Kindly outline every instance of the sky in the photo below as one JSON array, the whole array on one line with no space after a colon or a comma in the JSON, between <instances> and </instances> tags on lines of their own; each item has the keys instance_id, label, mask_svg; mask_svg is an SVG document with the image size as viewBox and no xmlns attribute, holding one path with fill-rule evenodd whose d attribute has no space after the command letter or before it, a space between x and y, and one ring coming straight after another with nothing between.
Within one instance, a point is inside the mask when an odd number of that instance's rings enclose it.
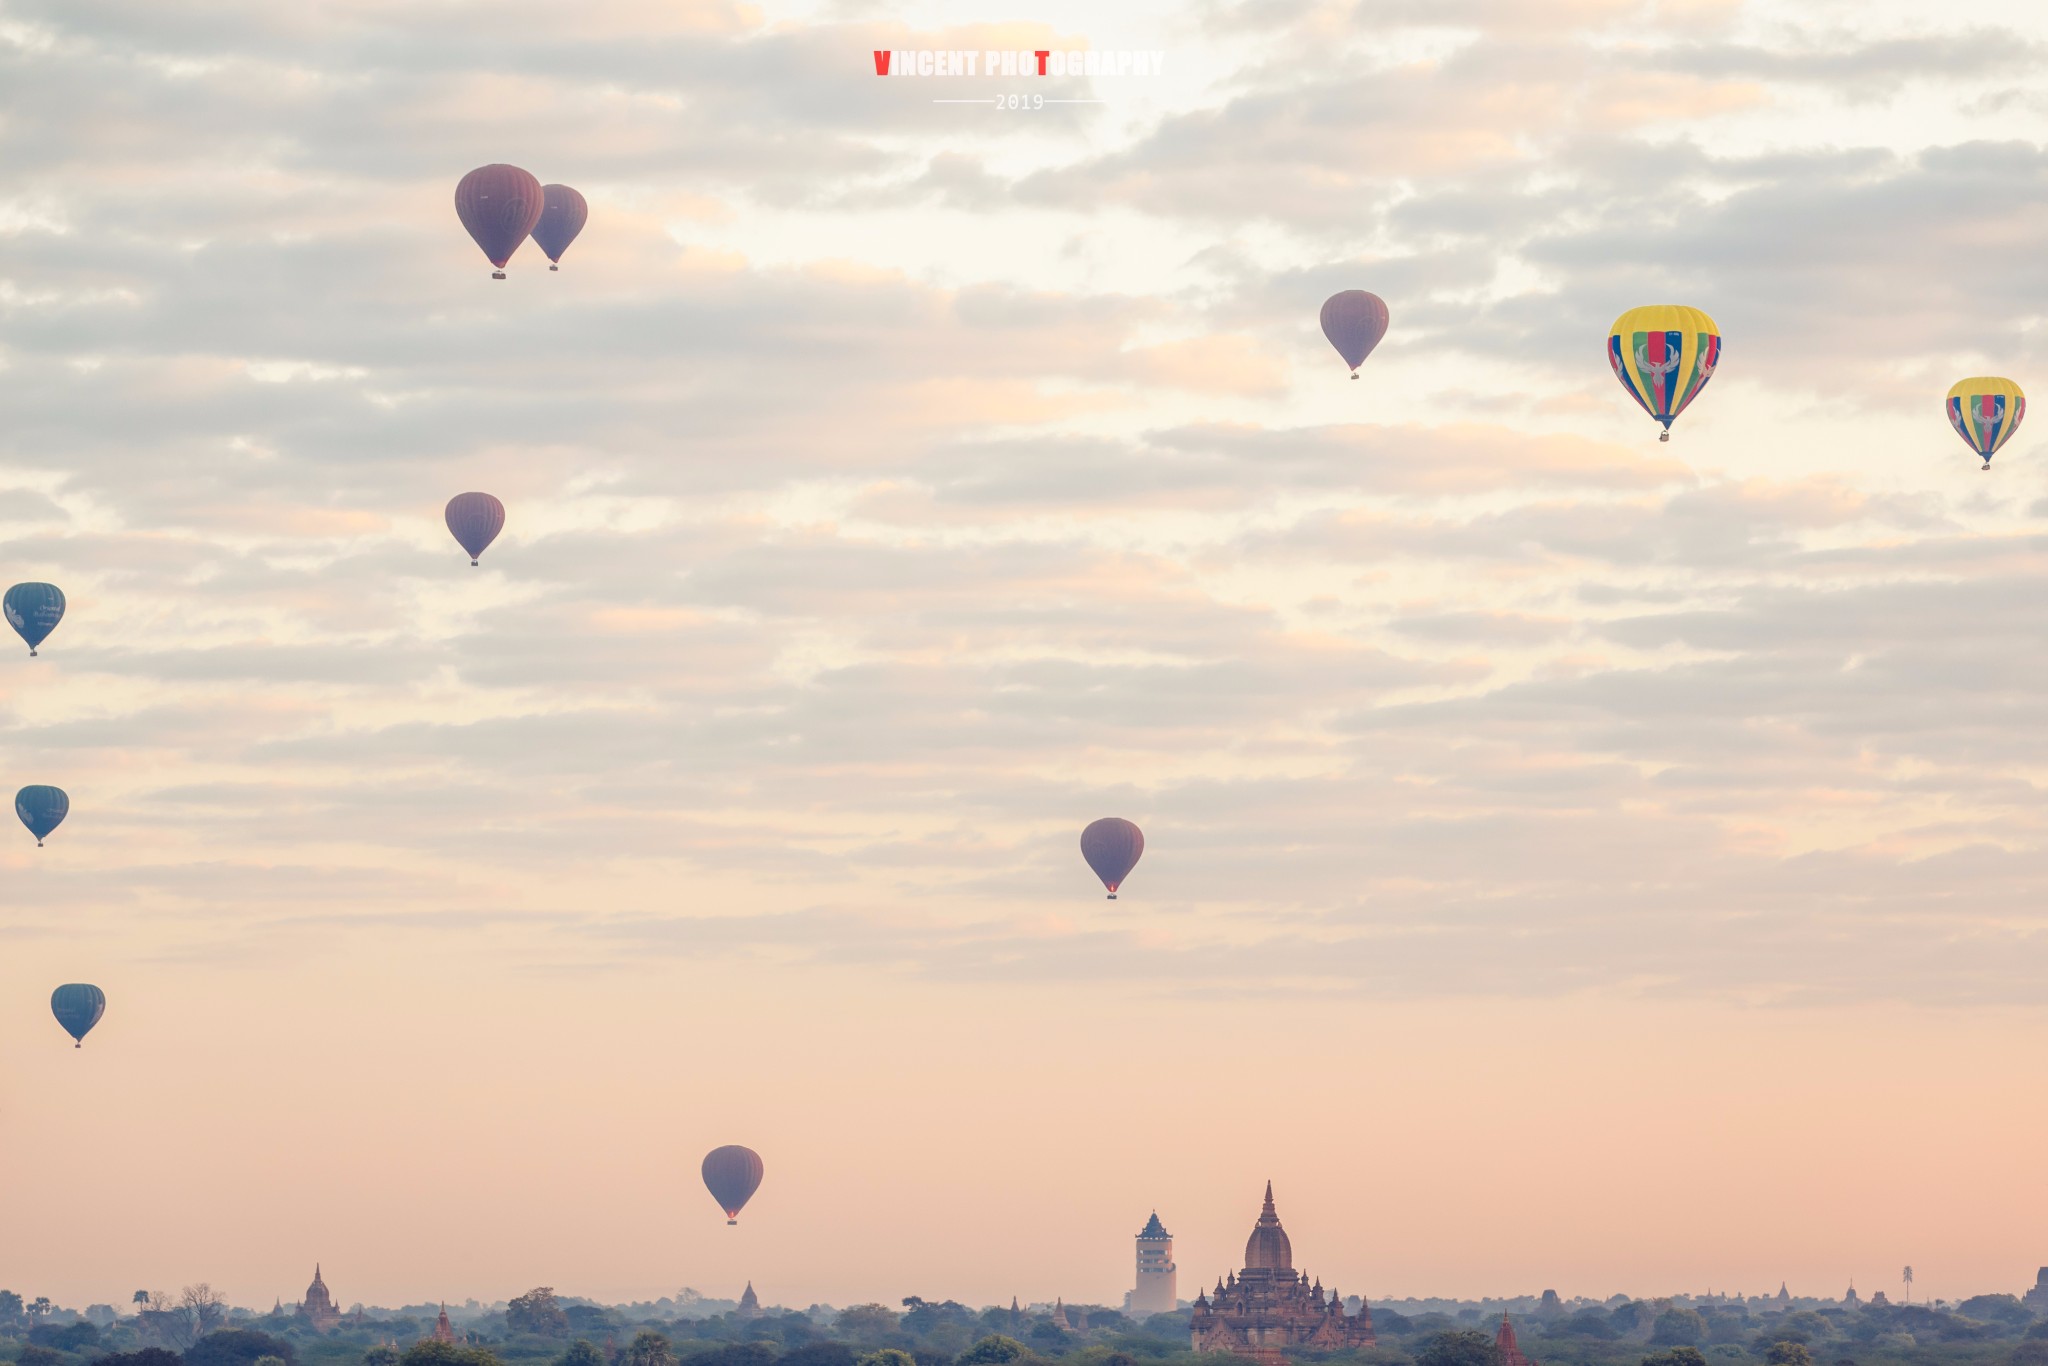
<instances>
[{"instance_id":1,"label":"sky","mask_svg":"<svg viewBox=\"0 0 2048 1366\"><path fill-rule=\"evenodd\" d=\"M1120 1300L1150 1211L1174 1232L1184 1294L1235 1267L1269 1178L1301 1265L1344 1293L1389 1296L1880 1290L2020 1291L2048 1257L2043 912L2048 465L2028 428L1982 473L1940 407L1955 378L1994 372L2039 390L2048 268L2048 45L2028 4L1764 0L1320 0L874 3L0 0L0 575L62 585L70 612L37 659L0 653L0 782L62 785L73 807L46 847L0 838L0 1159L10 1177L0 1285L79 1306L206 1280L243 1305L299 1296L317 1259L343 1304L504 1298L538 1284L610 1301L755 1285L768 1302ZM1604 364L1609 320L1651 301L1705 308L1726 338L1715 380L1663 445ZM500 160L581 189L592 216L556 274L527 246L498 283L451 211L461 173ZM874 48L1158 50L1156 79L877 79ZM1383 295L1393 328L1353 383L1315 326L1321 300L1345 287ZM1146 857L1112 903L1077 857L1078 830L1108 814L1143 826ZM736 1141L762 1152L767 1182L732 1229L697 1182L703 1152ZM448 497L474 488L504 499L507 529L473 570L439 521ZM107 1017L78 1051L47 1016L54 985L102 985ZM1030 109L938 102L1015 93L1081 101Z\"/></svg>"}]
</instances>

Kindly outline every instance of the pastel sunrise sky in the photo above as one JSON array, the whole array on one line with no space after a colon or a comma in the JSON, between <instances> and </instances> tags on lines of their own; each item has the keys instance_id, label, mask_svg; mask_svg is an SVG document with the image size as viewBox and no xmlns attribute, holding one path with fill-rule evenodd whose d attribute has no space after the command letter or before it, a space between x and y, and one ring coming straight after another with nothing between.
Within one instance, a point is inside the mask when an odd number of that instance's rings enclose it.
<instances>
[{"instance_id":1,"label":"pastel sunrise sky","mask_svg":"<svg viewBox=\"0 0 2048 1366\"><path fill-rule=\"evenodd\" d=\"M2048 50L2035 4L1964 0L1251 0L1247 3L0 0L0 575L61 584L71 609L39 659L0 651L0 786L62 785L73 812L46 847L0 838L0 1284L78 1306L206 1279L244 1305L300 1295L317 1258L343 1304L503 1298L539 1284L609 1300L757 1286L767 1301L1120 1299L1149 1210L1175 1233L1184 1294L1236 1265L1269 1177L1302 1267L1349 1294L1890 1290L1909 1261L1926 1296L2021 1289L2048 1257L2045 612L2048 456L2028 429L1982 474L1940 410L1952 380L1988 371L2048 390ZM1727 338L1721 372L1664 446L1607 370L1605 328L1624 307L1669 300L1707 309ZM503 160L585 192L591 223L554 275L529 245L496 284L450 204L462 172ZM877 80L873 48L1157 48L1161 80ZM1354 384L1315 326L1321 300L1344 287L1385 296L1393 330ZM1077 856L1080 827L1107 814L1143 825L1147 855L1113 904ZM733 1230L697 1182L702 1152L732 1141L762 1152L768 1180ZM474 571L440 524L447 497L473 488L504 499L509 525ZM50 989L101 984L112 1004L82 1052L48 1018ZM1016 91L1102 100L1027 113L932 101Z\"/></svg>"}]
</instances>

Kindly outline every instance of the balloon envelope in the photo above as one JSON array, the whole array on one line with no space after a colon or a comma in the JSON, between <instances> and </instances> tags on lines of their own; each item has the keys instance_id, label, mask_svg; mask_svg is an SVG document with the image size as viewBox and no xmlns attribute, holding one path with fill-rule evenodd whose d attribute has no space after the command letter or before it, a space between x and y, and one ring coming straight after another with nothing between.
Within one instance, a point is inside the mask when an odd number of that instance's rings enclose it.
<instances>
[{"instance_id":1,"label":"balloon envelope","mask_svg":"<svg viewBox=\"0 0 2048 1366\"><path fill-rule=\"evenodd\" d=\"M1104 884L1110 899L1115 899L1119 888L1142 856L1145 841L1141 830L1132 822L1118 818L1104 818L1093 822L1083 831L1080 844L1084 859Z\"/></svg>"},{"instance_id":2,"label":"balloon envelope","mask_svg":"<svg viewBox=\"0 0 2048 1366\"><path fill-rule=\"evenodd\" d=\"M1711 380L1720 359L1721 338L1714 320L1700 310L1674 304L1633 308L1619 317L1611 327L1608 348L1610 363L1618 379L1642 407L1668 431L1673 421Z\"/></svg>"},{"instance_id":3,"label":"balloon envelope","mask_svg":"<svg viewBox=\"0 0 2048 1366\"><path fill-rule=\"evenodd\" d=\"M585 226L588 215L587 202L578 191L565 185L551 184L543 187L544 209L530 235L551 262L557 263Z\"/></svg>"},{"instance_id":4,"label":"balloon envelope","mask_svg":"<svg viewBox=\"0 0 2048 1366\"><path fill-rule=\"evenodd\" d=\"M704 1183L732 1224L736 1224L738 1214L758 1188L764 1175L764 1164L758 1154L743 1145L726 1145L713 1150L703 1159L702 1172Z\"/></svg>"},{"instance_id":5,"label":"balloon envelope","mask_svg":"<svg viewBox=\"0 0 2048 1366\"><path fill-rule=\"evenodd\" d=\"M1389 325L1389 316L1386 304L1379 296L1362 290L1347 290L1331 296L1321 308L1321 324L1326 336L1354 373L1384 337Z\"/></svg>"},{"instance_id":6,"label":"balloon envelope","mask_svg":"<svg viewBox=\"0 0 2048 1366\"><path fill-rule=\"evenodd\" d=\"M471 556L473 566L485 548L494 541L504 525L505 513L502 503L492 495L479 492L467 492L454 496L446 506L444 515L447 526L458 542Z\"/></svg>"},{"instance_id":7,"label":"balloon envelope","mask_svg":"<svg viewBox=\"0 0 2048 1366\"><path fill-rule=\"evenodd\" d=\"M106 1001L105 993L96 986L88 984L67 984L56 988L51 999L52 1014L81 1047L82 1039L103 1017Z\"/></svg>"},{"instance_id":8,"label":"balloon envelope","mask_svg":"<svg viewBox=\"0 0 2048 1366\"><path fill-rule=\"evenodd\" d=\"M68 815L68 795L58 787L43 785L24 786L18 791L15 804L18 817L36 838L39 845Z\"/></svg>"},{"instance_id":9,"label":"balloon envelope","mask_svg":"<svg viewBox=\"0 0 2048 1366\"><path fill-rule=\"evenodd\" d=\"M4 612L7 623L29 644L31 655L62 619L66 604L64 595L56 586L45 583L30 582L13 585L0 600L0 612Z\"/></svg>"},{"instance_id":10,"label":"balloon envelope","mask_svg":"<svg viewBox=\"0 0 2048 1366\"><path fill-rule=\"evenodd\" d=\"M2014 381L2000 377L1974 377L1957 382L1948 392L1946 406L1951 424L1988 468L1991 458L2015 432L2023 419L2026 403L2024 393Z\"/></svg>"},{"instance_id":11,"label":"balloon envelope","mask_svg":"<svg viewBox=\"0 0 2048 1366\"><path fill-rule=\"evenodd\" d=\"M460 180L455 192L455 205L460 221L492 264L502 270L510 257L536 226L544 207L544 193L538 180L524 169L504 164L492 164L472 170Z\"/></svg>"}]
</instances>

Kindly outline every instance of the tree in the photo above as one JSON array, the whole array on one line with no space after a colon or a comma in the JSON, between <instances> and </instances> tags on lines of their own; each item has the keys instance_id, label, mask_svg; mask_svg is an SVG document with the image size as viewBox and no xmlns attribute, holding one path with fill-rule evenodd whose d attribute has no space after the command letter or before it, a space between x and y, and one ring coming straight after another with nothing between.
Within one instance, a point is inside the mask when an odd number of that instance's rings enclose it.
<instances>
[{"instance_id":1,"label":"tree","mask_svg":"<svg viewBox=\"0 0 2048 1366\"><path fill-rule=\"evenodd\" d=\"M2036 1341L2023 1341L2014 1348L2008 1360L2011 1366L2048 1366L2048 1342Z\"/></svg>"},{"instance_id":2,"label":"tree","mask_svg":"<svg viewBox=\"0 0 2048 1366\"><path fill-rule=\"evenodd\" d=\"M843 1336L859 1341L875 1341L897 1331L900 1316L879 1302L848 1306L841 1310L834 1324L835 1330Z\"/></svg>"},{"instance_id":3,"label":"tree","mask_svg":"<svg viewBox=\"0 0 2048 1366\"><path fill-rule=\"evenodd\" d=\"M1473 1330L1453 1330L1433 1334L1425 1340L1416 1358L1416 1366L1501 1366L1501 1354L1493 1339L1484 1333Z\"/></svg>"},{"instance_id":4,"label":"tree","mask_svg":"<svg viewBox=\"0 0 2048 1366\"><path fill-rule=\"evenodd\" d=\"M411 1345L400 1357L400 1366L501 1366L498 1357L488 1349L467 1347L429 1339Z\"/></svg>"},{"instance_id":5,"label":"tree","mask_svg":"<svg viewBox=\"0 0 2048 1366\"><path fill-rule=\"evenodd\" d=\"M10 1290L0 1290L0 1325L11 1326L24 1315L24 1301L22 1296Z\"/></svg>"},{"instance_id":6,"label":"tree","mask_svg":"<svg viewBox=\"0 0 2048 1366\"><path fill-rule=\"evenodd\" d=\"M394 1346L381 1344L366 1351L363 1358L363 1366L399 1366L400 1355Z\"/></svg>"},{"instance_id":7,"label":"tree","mask_svg":"<svg viewBox=\"0 0 2048 1366\"><path fill-rule=\"evenodd\" d=\"M2025 1328L2032 1320L2032 1314L2016 1296L2007 1293L1978 1295L1963 1300L1957 1307L1958 1312L1971 1319L2004 1324L2012 1327Z\"/></svg>"},{"instance_id":8,"label":"tree","mask_svg":"<svg viewBox=\"0 0 2048 1366\"><path fill-rule=\"evenodd\" d=\"M507 1327L515 1333L526 1333L544 1337L564 1336L568 1328L568 1316L558 1304L551 1287L538 1287L509 1301L506 1313Z\"/></svg>"},{"instance_id":9,"label":"tree","mask_svg":"<svg viewBox=\"0 0 2048 1366\"><path fill-rule=\"evenodd\" d=\"M1654 1353L1643 1358L1642 1366L1706 1366L1705 1356L1696 1348L1689 1346L1679 1346L1660 1353Z\"/></svg>"},{"instance_id":10,"label":"tree","mask_svg":"<svg viewBox=\"0 0 2048 1366\"><path fill-rule=\"evenodd\" d=\"M1001 1366L1027 1355L1027 1348L1013 1338L993 1333L977 1341L958 1357L956 1366Z\"/></svg>"},{"instance_id":11,"label":"tree","mask_svg":"<svg viewBox=\"0 0 2048 1366\"><path fill-rule=\"evenodd\" d=\"M132 1353L112 1354L96 1358L91 1366L181 1366L181 1359L177 1354L158 1347L148 1347Z\"/></svg>"},{"instance_id":12,"label":"tree","mask_svg":"<svg viewBox=\"0 0 2048 1366\"><path fill-rule=\"evenodd\" d=\"M805 1344L784 1355L777 1366L854 1366L855 1356L852 1350L843 1343L832 1341L819 1341Z\"/></svg>"},{"instance_id":13,"label":"tree","mask_svg":"<svg viewBox=\"0 0 2048 1366\"><path fill-rule=\"evenodd\" d=\"M864 1355L857 1360L856 1366L916 1366L916 1360L910 1353L891 1348L885 1348Z\"/></svg>"},{"instance_id":14,"label":"tree","mask_svg":"<svg viewBox=\"0 0 2048 1366\"><path fill-rule=\"evenodd\" d=\"M79 1352L98 1344L100 1333L95 1325L86 1320L62 1326L40 1324L29 1331L29 1342L67 1352Z\"/></svg>"},{"instance_id":15,"label":"tree","mask_svg":"<svg viewBox=\"0 0 2048 1366\"><path fill-rule=\"evenodd\" d=\"M264 1356L256 1359L252 1366L288 1366L283 1358L275 1356Z\"/></svg>"},{"instance_id":16,"label":"tree","mask_svg":"<svg viewBox=\"0 0 2048 1366\"><path fill-rule=\"evenodd\" d=\"M1655 1318L1650 1341L1653 1345L1670 1347L1677 1346L1695 1347L1707 1341L1708 1329L1704 1317L1695 1310L1688 1308L1669 1308Z\"/></svg>"},{"instance_id":17,"label":"tree","mask_svg":"<svg viewBox=\"0 0 2048 1366\"><path fill-rule=\"evenodd\" d=\"M556 1366L609 1366L604 1354L588 1339L577 1339L557 1361Z\"/></svg>"},{"instance_id":18,"label":"tree","mask_svg":"<svg viewBox=\"0 0 2048 1366\"><path fill-rule=\"evenodd\" d=\"M1771 1345L1766 1354L1766 1360L1770 1366L1813 1366L1811 1353L1804 1343L1789 1341L1780 1341Z\"/></svg>"},{"instance_id":19,"label":"tree","mask_svg":"<svg viewBox=\"0 0 2048 1366\"><path fill-rule=\"evenodd\" d=\"M266 1358L277 1358L287 1366L294 1366L296 1355L294 1346L286 1339L251 1329L228 1328L211 1333L191 1346L184 1354L184 1366L257 1366Z\"/></svg>"},{"instance_id":20,"label":"tree","mask_svg":"<svg viewBox=\"0 0 2048 1366\"><path fill-rule=\"evenodd\" d=\"M149 1301L151 1307L143 1312L146 1328L176 1348L191 1349L201 1338L225 1324L228 1312L226 1301L205 1282L183 1288L176 1302L165 1302L161 1296L151 1295Z\"/></svg>"},{"instance_id":21,"label":"tree","mask_svg":"<svg viewBox=\"0 0 2048 1366\"><path fill-rule=\"evenodd\" d=\"M36 1345L27 1345L22 1348L16 1360L17 1366L66 1366L68 1359L64 1354L53 1349Z\"/></svg>"},{"instance_id":22,"label":"tree","mask_svg":"<svg viewBox=\"0 0 2048 1366\"><path fill-rule=\"evenodd\" d=\"M635 1335L625 1355L626 1366L676 1366L676 1360L670 1340L658 1331L644 1330Z\"/></svg>"}]
</instances>

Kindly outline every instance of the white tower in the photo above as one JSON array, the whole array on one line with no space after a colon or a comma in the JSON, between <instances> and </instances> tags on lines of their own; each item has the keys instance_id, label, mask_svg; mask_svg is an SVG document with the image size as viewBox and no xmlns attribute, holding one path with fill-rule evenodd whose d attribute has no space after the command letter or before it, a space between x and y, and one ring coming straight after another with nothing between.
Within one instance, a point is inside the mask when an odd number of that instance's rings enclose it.
<instances>
[{"instance_id":1,"label":"white tower","mask_svg":"<svg viewBox=\"0 0 2048 1366\"><path fill-rule=\"evenodd\" d=\"M1136 1239L1136 1285L1127 1302L1127 1312L1137 1317L1172 1311L1177 1308L1177 1269L1172 1256L1172 1238L1154 1212Z\"/></svg>"}]
</instances>

